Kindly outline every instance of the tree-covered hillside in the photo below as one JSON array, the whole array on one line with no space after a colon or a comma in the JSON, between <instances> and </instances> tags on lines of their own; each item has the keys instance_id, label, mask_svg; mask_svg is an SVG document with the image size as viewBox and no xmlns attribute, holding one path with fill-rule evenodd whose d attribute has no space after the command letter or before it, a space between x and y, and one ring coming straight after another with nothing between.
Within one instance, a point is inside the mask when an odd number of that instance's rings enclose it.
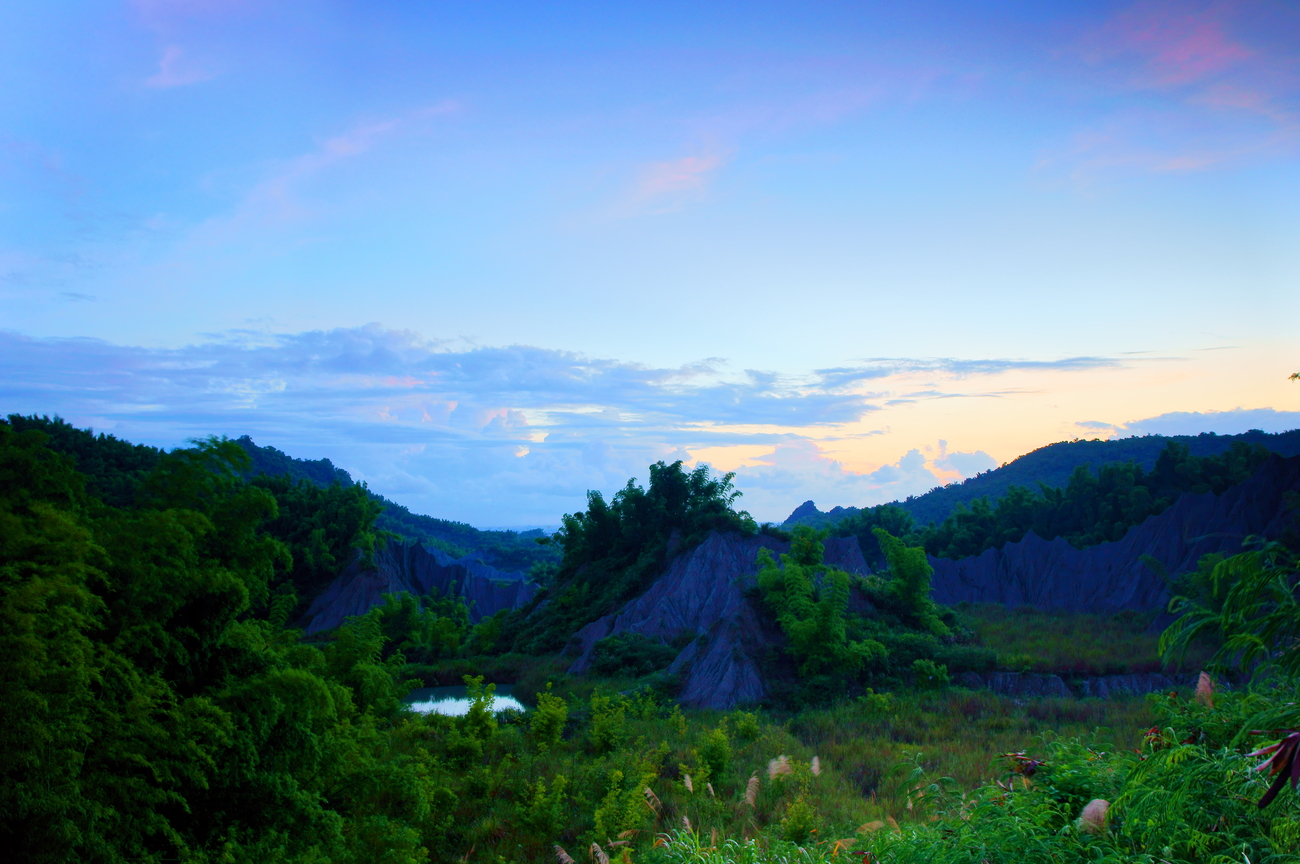
<instances>
[{"instance_id":1,"label":"tree-covered hillside","mask_svg":"<svg viewBox=\"0 0 1300 864\"><path fill-rule=\"evenodd\" d=\"M535 568L543 570L559 561L559 553L536 542L545 532L483 531L463 523L420 515L354 482L350 474L327 459L311 460L293 458L273 447L256 445L248 435L235 441L251 459L245 476L287 477L322 488L339 485L375 502L379 508L375 528L386 536L436 547L456 558L474 555L501 571L527 573ZM9 415L6 422L17 431L39 430L49 437L49 447L73 458L76 469L87 476L88 491L105 502L119 507L133 503L139 484L165 453L158 448L127 443L111 435L79 429L57 417Z\"/></svg>"},{"instance_id":2,"label":"tree-covered hillside","mask_svg":"<svg viewBox=\"0 0 1300 864\"><path fill-rule=\"evenodd\" d=\"M563 526L549 540L564 556L546 588L511 621L510 637L517 650L541 654L562 648L571 633L639 593L662 571L673 555L696 544L711 530L753 533L758 528L747 512L732 509L739 494L732 486L733 473L711 478L707 465L688 472L679 461L669 464L660 462L650 466L650 486L645 490L632 479L607 503L600 491L588 491L588 510L563 516Z\"/></svg>"},{"instance_id":3,"label":"tree-covered hillside","mask_svg":"<svg viewBox=\"0 0 1300 864\"><path fill-rule=\"evenodd\" d=\"M1234 440L1229 449L1214 456L1196 457L1185 444L1169 440L1150 471L1132 461L1103 465L1095 474L1088 465L1076 467L1064 488L1011 486L1005 495L993 502L986 498L975 499L969 507L961 503L940 524L917 525L910 512L895 504L862 509L837 522L830 530L837 536L857 536L869 561L883 558L875 542L875 529L883 528L941 558L959 559L1023 539L1031 531L1047 541L1062 536L1078 549L1121 538L1130 528L1165 510L1183 494L1220 493L1252 476L1271 455L1264 447Z\"/></svg>"},{"instance_id":4,"label":"tree-covered hillside","mask_svg":"<svg viewBox=\"0 0 1300 864\"><path fill-rule=\"evenodd\" d=\"M1037 489L1040 483L1052 488L1066 486L1078 466L1091 466L1095 469L1110 463L1134 462L1146 470L1152 469L1161 453L1170 442L1185 445L1190 456L1203 457L1222 454L1238 442L1262 447L1283 456L1300 455L1300 430L1272 434L1254 430L1240 435L1148 436L1106 440L1077 440L1047 445L1001 466L961 482L936 488L924 494L891 503L910 514L918 525L942 522L960 504L969 505L978 498L999 499L1015 486ZM787 528L800 524L826 528L857 512L861 508L837 506L823 513L810 501L799 506L782 525Z\"/></svg>"},{"instance_id":5,"label":"tree-covered hillside","mask_svg":"<svg viewBox=\"0 0 1300 864\"><path fill-rule=\"evenodd\" d=\"M400 538L405 542L420 542L440 549L455 558L473 555L499 570L528 573L535 568L543 569L559 560L557 552L535 542L546 535L539 529L524 531L480 530L465 523L412 513L408 508L367 489L367 493L382 506L376 527ZM337 482L346 487L353 485L351 475L327 459L306 460L290 457L274 447L256 445L248 435L236 441L252 457L253 473L265 473L272 476L284 474L322 486Z\"/></svg>"}]
</instances>

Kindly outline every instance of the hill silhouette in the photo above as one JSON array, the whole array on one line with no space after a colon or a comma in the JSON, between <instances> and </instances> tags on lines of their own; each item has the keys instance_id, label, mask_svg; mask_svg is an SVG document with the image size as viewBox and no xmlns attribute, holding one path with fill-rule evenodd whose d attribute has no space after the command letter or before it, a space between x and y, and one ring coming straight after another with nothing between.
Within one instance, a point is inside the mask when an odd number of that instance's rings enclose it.
<instances>
[{"instance_id":1,"label":"hill silhouette","mask_svg":"<svg viewBox=\"0 0 1300 864\"><path fill-rule=\"evenodd\" d=\"M1235 442L1260 445L1283 457L1300 455L1300 429L1274 434L1253 430L1237 435L1206 433L1196 436L1161 436L1155 435L1107 440L1074 440L1046 445L999 467L979 474L962 482L934 488L930 492L893 503L910 513L919 525L941 522L961 504L967 505L979 498L999 499L1015 485L1036 489L1040 483L1049 487L1064 487L1076 467L1088 465L1095 469L1105 464L1133 461L1145 469L1153 468L1159 455L1171 441L1185 444L1193 457L1216 456L1228 451ZM861 508L837 506L828 511L820 511L812 500L798 506L782 524L787 530L799 524L825 528L859 512Z\"/></svg>"}]
</instances>

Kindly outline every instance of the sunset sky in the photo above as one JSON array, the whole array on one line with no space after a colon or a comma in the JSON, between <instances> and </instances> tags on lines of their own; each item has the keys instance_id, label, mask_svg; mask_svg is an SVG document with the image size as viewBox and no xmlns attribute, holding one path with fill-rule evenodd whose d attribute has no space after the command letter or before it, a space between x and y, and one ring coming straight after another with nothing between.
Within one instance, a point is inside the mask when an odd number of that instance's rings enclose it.
<instances>
[{"instance_id":1,"label":"sunset sky","mask_svg":"<svg viewBox=\"0 0 1300 864\"><path fill-rule=\"evenodd\" d=\"M593 488L610 494L659 458L736 470L744 508L778 522L806 498L824 508L885 502L985 470L1054 440L1300 427L1300 338L1300 6L1290 2L539 3L150 0L122 3L17 0L0 9L0 413L48 413L132 440L174 448L195 435L247 435L302 458L326 457L412 510L483 526L554 525Z\"/></svg>"}]
</instances>

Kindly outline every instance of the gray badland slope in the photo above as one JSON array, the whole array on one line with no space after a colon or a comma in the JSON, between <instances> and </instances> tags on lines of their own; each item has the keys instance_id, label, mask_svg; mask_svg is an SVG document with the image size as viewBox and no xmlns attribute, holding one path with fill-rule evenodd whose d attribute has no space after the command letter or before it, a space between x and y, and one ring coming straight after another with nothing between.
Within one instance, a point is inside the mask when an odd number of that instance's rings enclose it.
<instances>
[{"instance_id":1,"label":"gray badland slope","mask_svg":"<svg viewBox=\"0 0 1300 864\"><path fill-rule=\"evenodd\" d=\"M1077 550L1061 537L1049 542L1031 533L1023 540L961 560L929 559L934 568L933 597L938 603L983 602L1106 614L1124 609L1147 610L1162 608L1169 599L1164 577L1143 561L1145 555L1157 560L1164 572L1171 575L1195 570L1200 556L1211 553L1231 554L1242 550L1243 541L1253 535L1277 538L1293 516L1287 493L1300 492L1300 457L1272 457L1249 479L1217 496L1210 493L1182 496L1169 509L1130 529L1121 540Z\"/></svg>"},{"instance_id":2,"label":"gray badland slope","mask_svg":"<svg viewBox=\"0 0 1300 864\"><path fill-rule=\"evenodd\" d=\"M1135 461L1145 469L1151 469L1160 453L1170 442L1186 444L1193 456L1204 457L1225 453L1235 441L1260 445L1283 457L1300 456L1300 429L1276 434L1253 431L1238 435L1148 436L1108 440L1081 440L1055 443L1035 450L1001 466L956 484L936 488L925 494L894 503L910 512L920 525L943 521L959 503L968 504L979 497L1000 498L1014 485L1037 489L1039 482L1051 487L1064 487L1076 466L1091 465L1094 469L1111 462ZM807 501L794 510L782 525L788 529L799 523L820 527L832 524L857 511L857 507L836 507L829 511L819 511L813 501Z\"/></svg>"},{"instance_id":3,"label":"gray badland slope","mask_svg":"<svg viewBox=\"0 0 1300 864\"><path fill-rule=\"evenodd\" d=\"M1131 529L1122 540L1077 551L1064 540L1048 542L1035 536L961 561L934 559L933 598L940 603L986 602L1082 612L1161 609L1169 600L1165 580L1142 560L1152 556L1170 575L1194 569L1201 554L1238 552L1248 536L1278 537L1293 516L1288 493L1300 492L1300 459L1273 456L1249 480L1218 495L1186 495L1166 511ZM714 532L701 545L676 557L648 590L616 611L580 629L565 650L576 657L568 670L575 675L590 670L595 642L618 633L635 633L667 643L684 634L699 636L676 657L669 670L683 675L682 703L719 710L760 701L769 693L761 674L760 657L783 640L746 590L755 584L757 550L788 551L788 544L765 536L747 538ZM1015 695L1049 695L1066 687L1056 676L1014 676L998 673L970 679L968 686L986 686ZM1080 696L1165 689L1181 682L1160 676L1093 679L1081 682ZM831 538L826 541L826 563L858 574L868 570L855 538Z\"/></svg>"},{"instance_id":4,"label":"gray badland slope","mask_svg":"<svg viewBox=\"0 0 1300 864\"><path fill-rule=\"evenodd\" d=\"M669 671L684 676L679 699L685 705L721 709L762 700L767 695L758 664L763 651L781 636L767 630L756 599L745 595L756 583L758 549L767 548L778 554L789 551L789 543L764 535L752 537L712 532L700 545L677 556L647 591L618 610L582 628L572 637L566 651L577 656L569 670L573 675L590 669L595 642L613 634L634 633L667 642L683 634L698 635L674 660ZM826 541L825 563L864 576L869 570L855 538L832 538Z\"/></svg>"},{"instance_id":5,"label":"gray badland slope","mask_svg":"<svg viewBox=\"0 0 1300 864\"><path fill-rule=\"evenodd\" d=\"M313 602L304 617L304 630L308 634L339 627L348 616L360 615L381 602L384 593L408 592L416 596L423 596L435 591L441 596L458 596L463 598L469 608L471 621L476 622L503 609L517 608L531 599L536 590L535 586L521 579L519 573L504 573L473 558L454 559L437 549L427 549L421 545L390 544L375 553L373 568L363 569L357 561L349 565Z\"/></svg>"}]
</instances>

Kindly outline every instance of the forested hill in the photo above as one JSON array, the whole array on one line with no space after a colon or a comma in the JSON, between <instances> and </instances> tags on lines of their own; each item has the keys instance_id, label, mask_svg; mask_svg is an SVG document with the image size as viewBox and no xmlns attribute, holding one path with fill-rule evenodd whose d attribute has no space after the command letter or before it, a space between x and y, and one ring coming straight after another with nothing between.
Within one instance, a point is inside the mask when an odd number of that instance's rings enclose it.
<instances>
[{"instance_id":1,"label":"forested hill","mask_svg":"<svg viewBox=\"0 0 1300 864\"><path fill-rule=\"evenodd\" d=\"M1239 435L1220 435L1205 433L1198 436L1147 436L1108 440L1079 440L1056 443L1042 447L1001 466L958 483L936 488L925 494L894 503L910 514L918 525L943 522L960 504L967 505L979 498L1000 499L1015 485L1037 490L1040 483L1050 487L1067 486L1075 467L1089 465L1096 469L1108 463L1134 462L1146 470L1153 468L1160 454L1170 442L1185 444L1194 457L1216 456L1228 451L1234 442L1257 444L1284 457L1300 455L1300 429L1274 434L1253 430ZM782 525L788 529L798 524L826 527L860 511L857 507L836 507L829 511L819 511L811 500L797 507Z\"/></svg>"},{"instance_id":2,"label":"forested hill","mask_svg":"<svg viewBox=\"0 0 1300 864\"><path fill-rule=\"evenodd\" d=\"M367 494L383 508L374 527L394 534L407 542L419 542L438 548L455 558L473 556L502 571L528 572L535 567L548 573L559 562L559 554L554 548L539 545L534 541L544 533L539 530L523 532L479 530L467 524L415 514L407 508L367 489ZM59 418L11 415L4 421L18 432L34 428L49 436L49 448L73 457L77 470L86 476L88 492L111 506L126 507L134 502L137 487L165 454L161 449L127 442L107 434L80 429ZM327 459L311 460L293 458L273 447L258 446L248 435L235 442L251 457L253 465L247 476L265 475L303 480L322 488L337 482L346 489L356 485L350 474Z\"/></svg>"},{"instance_id":3,"label":"forested hill","mask_svg":"<svg viewBox=\"0 0 1300 864\"><path fill-rule=\"evenodd\" d=\"M412 513L408 508L371 491L369 495L384 506L375 527L396 534L408 542L421 542L439 549L458 559L472 554L498 570L528 572L534 568L557 564L560 556L555 549L534 542L545 534L539 529L521 532L478 529L464 523ZM257 445L248 435L236 441L253 459L253 474L285 475L323 486L336 481L346 487L355 483L347 471L337 467L328 459L310 460L293 458L273 447Z\"/></svg>"}]
</instances>

